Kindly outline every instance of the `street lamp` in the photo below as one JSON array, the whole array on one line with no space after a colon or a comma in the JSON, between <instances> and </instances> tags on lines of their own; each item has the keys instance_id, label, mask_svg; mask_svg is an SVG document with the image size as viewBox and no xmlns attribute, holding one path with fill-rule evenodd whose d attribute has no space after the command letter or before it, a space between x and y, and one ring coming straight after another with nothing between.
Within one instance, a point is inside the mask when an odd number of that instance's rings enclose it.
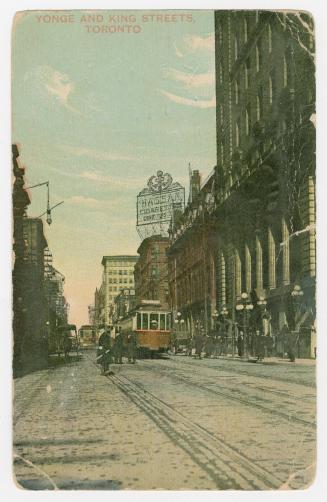
<instances>
[{"instance_id":1,"label":"street lamp","mask_svg":"<svg viewBox=\"0 0 327 502\"><path fill-rule=\"evenodd\" d=\"M238 312L242 312L243 310L243 325L244 347L244 356L247 356L248 352L247 328L248 318L248 313L253 310L254 307L246 292L243 292L235 307Z\"/></svg>"},{"instance_id":2,"label":"street lamp","mask_svg":"<svg viewBox=\"0 0 327 502\"><path fill-rule=\"evenodd\" d=\"M222 319L223 329L223 352L226 356L228 350L227 329L226 322L228 315L228 310L225 305L224 305L221 310L220 315ZM234 356L234 339L233 337L232 344L232 352Z\"/></svg>"},{"instance_id":3,"label":"street lamp","mask_svg":"<svg viewBox=\"0 0 327 502\"><path fill-rule=\"evenodd\" d=\"M49 180L45 182L39 183L29 187L25 187L28 189L31 189L42 186L47 186L47 206L46 211L41 214L38 218L40 218L46 214L46 222L47 222L49 226L52 222L51 211L58 206L64 203L64 201L62 201L51 207L50 206L49 187Z\"/></svg>"}]
</instances>

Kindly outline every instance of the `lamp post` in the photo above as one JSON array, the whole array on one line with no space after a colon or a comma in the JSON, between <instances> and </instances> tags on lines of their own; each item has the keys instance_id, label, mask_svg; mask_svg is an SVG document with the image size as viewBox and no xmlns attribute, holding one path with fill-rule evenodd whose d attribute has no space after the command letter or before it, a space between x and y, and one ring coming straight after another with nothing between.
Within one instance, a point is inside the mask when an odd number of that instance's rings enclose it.
<instances>
[{"instance_id":1,"label":"lamp post","mask_svg":"<svg viewBox=\"0 0 327 502\"><path fill-rule=\"evenodd\" d=\"M177 353L178 347L178 338L177 333L182 331L182 326L183 326L185 322L182 316L181 312L177 312L174 322L176 326L176 334L175 349L175 353Z\"/></svg>"},{"instance_id":2,"label":"lamp post","mask_svg":"<svg viewBox=\"0 0 327 502\"><path fill-rule=\"evenodd\" d=\"M228 316L228 311L225 305L224 305L221 310L220 314L222 318L223 324L223 332L224 336L223 351L227 353L228 345L227 334L226 323ZM234 335L233 333L232 344L232 355L234 355Z\"/></svg>"},{"instance_id":3,"label":"lamp post","mask_svg":"<svg viewBox=\"0 0 327 502\"><path fill-rule=\"evenodd\" d=\"M50 203L49 184L49 180L45 182L39 183L29 187L25 187L28 189L31 189L42 186L47 186L47 206L46 211L42 213L39 217L40 218L46 214L46 222L47 222L49 226L52 222L51 211L58 206L64 203L64 201L62 201L51 207L50 208Z\"/></svg>"},{"instance_id":4,"label":"lamp post","mask_svg":"<svg viewBox=\"0 0 327 502\"><path fill-rule=\"evenodd\" d=\"M248 324L248 313L253 310L254 307L246 292L243 292L237 302L236 307L235 307L238 312L242 312L243 310L243 325L244 347L244 356L247 357L248 353L248 336L247 332Z\"/></svg>"},{"instance_id":5,"label":"lamp post","mask_svg":"<svg viewBox=\"0 0 327 502\"><path fill-rule=\"evenodd\" d=\"M296 284L296 286L295 284L292 293L291 291L291 296L293 304L294 310L294 330L297 334L296 345L297 343L298 358L299 356L299 334L298 323L302 306L302 304L304 293L300 285ZM293 345L295 349L295 344L293 341L294 345Z\"/></svg>"},{"instance_id":6,"label":"lamp post","mask_svg":"<svg viewBox=\"0 0 327 502\"><path fill-rule=\"evenodd\" d=\"M257 304L260 308L261 320L261 330L260 330L264 336L266 334L264 328L264 314L266 310L267 300L266 301L265 297L262 296L258 299Z\"/></svg>"}]
</instances>

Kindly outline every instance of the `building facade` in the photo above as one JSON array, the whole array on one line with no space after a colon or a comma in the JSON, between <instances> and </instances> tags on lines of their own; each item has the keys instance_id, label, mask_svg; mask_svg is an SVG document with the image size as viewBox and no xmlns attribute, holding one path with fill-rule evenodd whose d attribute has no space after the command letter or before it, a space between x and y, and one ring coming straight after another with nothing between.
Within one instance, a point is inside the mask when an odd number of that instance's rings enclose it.
<instances>
[{"instance_id":1,"label":"building facade","mask_svg":"<svg viewBox=\"0 0 327 502\"><path fill-rule=\"evenodd\" d=\"M172 230L172 244L169 250L171 294L177 309L192 310L188 317L199 315L206 326L212 326L214 310L227 309L232 320L238 320L234 309L243 292L247 293L254 306L254 316L257 316L258 299L265 298L271 319L271 332L277 335L286 324L290 330L311 330L315 314L315 73L313 49L312 20L305 14L299 18L295 15L264 11L216 11L215 16L216 55L217 143L217 165L201 189L198 197L189 203L184 213ZM313 353L309 335L303 342L300 353L307 355ZM293 301L295 286L303 291L300 304ZM184 273L180 272L178 262L184 267ZM195 310L197 294L200 303Z\"/></svg>"},{"instance_id":2,"label":"building facade","mask_svg":"<svg viewBox=\"0 0 327 502\"><path fill-rule=\"evenodd\" d=\"M104 256L102 260L103 269L102 282L100 289L100 294L103 298L103 313L100 319L104 325L109 325L113 323L114 305L115 307L114 299L122 290L127 288L134 289L134 267L138 260L138 256L121 255L117 256Z\"/></svg>"},{"instance_id":3,"label":"building facade","mask_svg":"<svg viewBox=\"0 0 327 502\"><path fill-rule=\"evenodd\" d=\"M115 303L113 317L114 322L119 324L119 320L124 317L134 308L136 304L135 299L135 289L125 288L120 291L120 293L114 298L114 305Z\"/></svg>"},{"instance_id":4,"label":"building facade","mask_svg":"<svg viewBox=\"0 0 327 502\"><path fill-rule=\"evenodd\" d=\"M169 245L169 238L159 235L154 235L143 240L138 249L139 259L135 266L134 274L135 280L135 286L136 302L143 300L158 300L163 308L168 308L168 298L169 294L168 281L168 260L166 252Z\"/></svg>"}]
</instances>

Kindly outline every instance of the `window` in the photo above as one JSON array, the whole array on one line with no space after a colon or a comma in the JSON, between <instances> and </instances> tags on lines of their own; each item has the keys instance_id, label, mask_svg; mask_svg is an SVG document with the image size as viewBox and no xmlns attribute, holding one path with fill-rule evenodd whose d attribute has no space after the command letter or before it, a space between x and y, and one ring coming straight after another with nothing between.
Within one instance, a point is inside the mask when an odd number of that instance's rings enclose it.
<instances>
[{"instance_id":1,"label":"window","mask_svg":"<svg viewBox=\"0 0 327 502\"><path fill-rule=\"evenodd\" d=\"M246 17L244 17L244 43L247 43L248 39L248 22Z\"/></svg>"},{"instance_id":2,"label":"window","mask_svg":"<svg viewBox=\"0 0 327 502\"><path fill-rule=\"evenodd\" d=\"M137 329L140 330L141 328L141 313L137 313Z\"/></svg>"},{"instance_id":3,"label":"window","mask_svg":"<svg viewBox=\"0 0 327 502\"><path fill-rule=\"evenodd\" d=\"M247 89L249 86L249 78L250 64L250 60L251 59L247 58L245 66L245 88Z\"/></svg>"},{"instance_id":4,"label":"window","mask_svg":"<svg viewBox=\"0 0 327 502\"><path fill-rule=\"evenodd\" d=\"M235 139L236 147L238 148L240 145L240 127L239 118L236 122Z\"/></svg>"},{"instance_id":5,"label":"window","mask_svg":"<svg viewBox=\"0 0 327 502\"><path fill-rule=\"evenodd\" d=\"M149 315L146 313L142 313L142 329L144 330L148 330L149 328L148 329Z\"/></svg>"},{"instance_id":6,"label":"window","mask_svg":"<svg viewBox=\"0 0 327 502\"><path fill-rule=\"evenodd\" d=\"M274 76L273 72L272 72L269 77L269 100L270 106L273 102L274 96Z\"/></svg>"},{"instance_id":7,"label":"window","mask_svg":"<svg viewBox=\"0 0 327 502\"><path fill-rule=\"evenodd\" d=\"M246 109L246 135L249 135L251 126L251 118L250 113L250 109L249 105Z\"/></svg>"},{"instance_id":8,"label":"window","mask_svg":"<svg viewBox=\"0 0 327 502\"><path fill-rule=\"evenodd\" d=\"M268 23L268 50L270 54L272 51L272 32L270 23Z\"/></svg>"},{"instance_id":9,"label":"window","mask_svg":"<svg viewBox=\"0 0 327 502\"><path fill-rule=\"evenodd\" d=\"M287 87L289 78L288 62L286 56L287 55L284 55L283 60L283 81L284 87Z\"/></svg>"},{"instance_id":10,"label":"window","mask_svg":"<svg viewBox=\"0 0 327 502\"><path fill-rule=\"evenodd\" d=\"M132 284L133 283L133 279L129 279L129 284Z\"/></svg>"},{"instance_id":11,"label":"window","mask_svg":"<svg viewBox=\"0 0 327 502\"><path fill-rule=\"evenodd\" d=\"M166 329L165 324L165 314L160 314L160 330L164 330Z\"/></svg>"},{"instance_id":12,"label":"window","mask_svg":"<svg viewBox=\"0 0 327 502\"><path fill-rule=\"evenodd\" d=\"M263 115L263 94L262 87L260 86L258 91L257 100L257 119L258 121L262 119Z\"/></svg>"},{"instance_id":13,"label":"window","mask_svg":"<svg viewBox=\"0 0 327 502\"><path fill-rule=\"evenodd\" d=\"M262 65L262 52L261 41L258 41L256 47L256 71L258 72L260 69Z\"/></svg>"},{"instance_id":14,"label":"window","mask_svg":"<svg viewBox=\"0 0 327 502\"><path fill-rule=\"evenodd\" d=\"M118 271L119 275L122 275L123 271L121 270Z\"/></svg>"},{"instance_id":15,"label":"window","mask_svg":"<svg viewBox=\"0 0 327 502\"><path fill-rule=\"evenodd\" d=\"M127 284L128 280L127 282L127 278L124 278L123 280L124 284Z\"/></svg>"},{"instance_id":16,"label":"window","mask_svg":"<svg viewBox=\"0 0 327 502\"><path fill-rule=\"evenodd\" d=\"M239 85L238 80L235 80L234 84L235 96L235 104L239 104Z\"/></svg>"},{"instance_id":17,"label":"window","mask_svg":"<svg viewBox=\"0 0 327 502\"><path fill-rule=\"evenodd\" d=\"M158 330L159 328L159 323L158 314L153 313L151 314L150 315L150 329L153 330Z\"/></svg>"},{"instance_id":18,"label":"window","mask_svg":"<svg viewBox=\"0 0 327 502\"><path fill-rule=\"evenodd\" d=\"M120 285L122 282L122 278L120 276L119 281Z\"/></svg>"},{"instance_id":19,"label":"window","mask_svg":"<svg viewBox=\"0 0 327 502\"><path fill-rule=\"evenodd\" d=\"M113 281L112 277L111 279L110 277L108 280L109 283L112 283Z\"/></svg>"},{"instance_id":20,"label":"window","mask_svg":"<svg viewBox=\"0 0 327 502\"><path fill-rule=\"evenodd\" d=\"M239 52L239 44L238 35L235 35L234 40L234 48L235 60L239 59L238 58Z\"/></svg>"}]
</instances>

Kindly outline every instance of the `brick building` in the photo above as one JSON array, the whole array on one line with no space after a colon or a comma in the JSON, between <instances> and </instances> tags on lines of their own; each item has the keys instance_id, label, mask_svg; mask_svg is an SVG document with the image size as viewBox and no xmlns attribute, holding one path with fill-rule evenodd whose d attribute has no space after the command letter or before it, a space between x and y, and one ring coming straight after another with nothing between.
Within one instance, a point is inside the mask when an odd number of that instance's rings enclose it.
<instances>
[{"instance_id":1,"label":"brick building","mask_svg":"<svg viewBox=\"0 0 327 502\"><path fill-rule=\"evenodd\" d=\"M154 235L143 240L137 251L140 256L134 270L136 303L142 300L159 300L162 308L168 308L168 261L166 251L169 245L169 238L158 235Z\"/></svg>"},{"instance_id":2,"label":"brick building","mask_svg":"<svg viewBox=\"0 0 327 502\"><path fill-rule=\"evenodd\" d=\"M227 306L231 318L235 320L235 306L243 291L249 294L256 311L258 298L266 297L271 318L272 333L277 334L286 323L292 330L312 324L315 314L315 134L313 119L315 110L315 74L313 50L312 21L306 13L300 16L266 11L216 11L215 16L216 50L217 144L217 165L194 200L189 203L184 213L172 230L172 244L169 250L171 291L177 309L191 310L193 316L200 316L208 327L212 322L213 309ZM294 306L291 294L295 285L300 286L304 293L302 304ZM200 303L197 308L191 307L197 297ZM192 240L197 263L192 257ZM184 272L179 271L179 262Z\"/></svg>"}]
</instances>

